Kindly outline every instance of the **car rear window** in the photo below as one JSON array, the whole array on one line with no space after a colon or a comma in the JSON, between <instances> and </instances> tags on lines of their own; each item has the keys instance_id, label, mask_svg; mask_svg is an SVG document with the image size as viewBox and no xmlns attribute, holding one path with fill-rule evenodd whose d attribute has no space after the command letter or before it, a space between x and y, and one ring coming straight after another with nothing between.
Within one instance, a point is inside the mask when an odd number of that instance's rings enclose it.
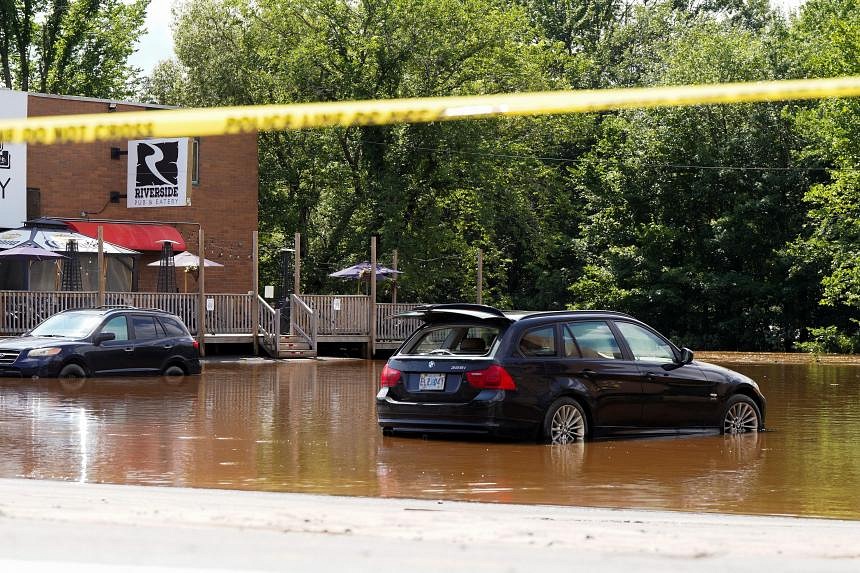
<instances>
[{"instance_id":1,"label":"car rear window","mask_svg":"<svg viewBox=\"0 0 860 573\"><path fill-rule=\"evenodd\" d=\"M184 326L175 319L169 317L161 316L159 320L169 337L183 337L188 336L188 333Z\"/></svg>"},{"instance_id":2,"label":"car rear window","mask_svg":"<svg viewBox=\"0 0 860 573\"><path fill-rule=\"evenodd\" d=\"M429 328L421 331L402 353L408 355L441 355L482 356L488 354L491 350L500 333L498 328L489 326L467 325L450 325Z\"/></svg>"},{"instance_id":3,"label":"car rear window","mask_svg":"<svg viewBox=\"0 0 860 573\"><path fill-rule=\"evenodd\" d=\"M549 325L542 327L527 331L520 340L519 347L521 353L527 357L547 357L556 355L555 334L555 325Z\"/></svg>"}]
</instances>

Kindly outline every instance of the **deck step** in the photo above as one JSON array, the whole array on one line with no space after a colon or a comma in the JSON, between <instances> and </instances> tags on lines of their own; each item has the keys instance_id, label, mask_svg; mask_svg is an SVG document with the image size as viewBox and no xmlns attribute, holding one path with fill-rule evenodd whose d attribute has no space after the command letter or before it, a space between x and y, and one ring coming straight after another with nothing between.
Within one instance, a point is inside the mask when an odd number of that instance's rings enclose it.
<instances>
[{"instance_id":1,"label":"deck step","mask_svg":"<svg viewBox=\"0 0 860 573\"><path fill-rule=\"evenodd\" d=\"M306 342L302 341L303 342L282 342L279 344L279 348L281 351L288 350L310 350L311 346Z\"/></svg>"},{"instance_id":2,"label":"deck step","mask_svg":"<svg viewBox=\"0 0 860 573\"><path fill-rule=\"evenodd\" d=\"M297 335L280 335L279 339L282 344L287 343L306 342L306 339L304 337Z\"/></svg>"},{"instance_id":3,"label":"deck step","mask_svg":"<svg viewBox=\"0 0 860 573\"><path fill-rule=\"evenodd\" d=\"M306 350L286 350L282 348L279 352L278 355L279 358L315 358L317 355L316 351L308 349Z\"/></svg>"}]
</instances>

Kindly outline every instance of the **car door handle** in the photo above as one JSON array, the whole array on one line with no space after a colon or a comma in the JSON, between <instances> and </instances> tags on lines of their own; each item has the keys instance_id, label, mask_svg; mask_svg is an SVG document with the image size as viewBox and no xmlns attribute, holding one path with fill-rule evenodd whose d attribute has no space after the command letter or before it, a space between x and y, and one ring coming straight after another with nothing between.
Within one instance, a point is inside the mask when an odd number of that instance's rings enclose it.
<instances>
[{"instance_id":1,"label":"car door handle","mask_svg":"<svg viewBox=\"0 0 860 573\"><path fill-rule=\"evenodd\" d=\"M128 352L132 352L134 351L134 347L127 347L123 349L125 350L123 351Z\"/></svg>"},{"instance_id":2,"label":"car door handle","mask_svg":"<svg viewBox=\"0 0 860 573\"><path fill-rule=\"evenodd\" d=\"M164 345L163 347L166 349L172 349L173 347L173 345Z\"/></svg>"},{"instance_id":3,"label":"car door handle","mask_svg":"<svg viewBox=\"0 0 860 573\"><path fill-rule=\"evenodd\" d=\"M576 374L579 376L582 376L586 378L591 378L597 373L593 370L589 369L585 369Z\"/></svg>"},{"instance_id":4,"label":"car door handle","mask_svg":"<svg viewBox=\"0 0 860 573\"><path fill-rule=\"evenodd\" d=\"M657 373L651 372L647 372L646 374L646 378L648 381L652 381L652 382L657 380L660 378L667 377L669 373L663 373L662 375Z\"/></svg>"}]
</instances>

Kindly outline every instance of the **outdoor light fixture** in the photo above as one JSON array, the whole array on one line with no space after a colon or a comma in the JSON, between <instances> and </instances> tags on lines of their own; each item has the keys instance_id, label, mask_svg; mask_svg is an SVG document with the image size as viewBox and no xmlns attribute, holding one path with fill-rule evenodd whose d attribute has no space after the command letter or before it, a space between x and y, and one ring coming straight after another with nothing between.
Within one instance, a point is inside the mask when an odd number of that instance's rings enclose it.
<instances>
[{"instance_id":1,"label":"outdoor light fixture","mask_svg":"<svg viewBox=\"0 0 860 573\"><path fill-rule=\"evenodd\" d=\"M108 105L108 111L111 112L115 112L117 109L117 103L115 102L109 102Z\"/></svg>"},{"instance_id":2,"label":"outdoor light fixture","mask_svg":"<svg viewBox=\"0 0 860 573\"><path fill-rule=\"evenodd\" d=\"M116 160L120 159L120 157L124 155L128 155L128 150L124 151L117 147L110 147L110 155L111 159Z\"/></svg>"}]
</instances>

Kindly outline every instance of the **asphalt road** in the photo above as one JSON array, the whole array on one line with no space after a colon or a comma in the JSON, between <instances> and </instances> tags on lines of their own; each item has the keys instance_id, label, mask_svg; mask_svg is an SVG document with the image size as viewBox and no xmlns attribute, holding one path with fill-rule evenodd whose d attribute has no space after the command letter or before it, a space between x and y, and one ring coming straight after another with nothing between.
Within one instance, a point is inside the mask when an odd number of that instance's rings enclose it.
<instances>
[{"instance_id":1,"label":"asphalt road","mask_svg":"<svg viewBox=\"0 0 860 573\"><path fill-rule=\"evenodd\" d=\"M27 480L0 480L0 571L19 572L51 571L99 573L103 572L306 571L489 572L548 571L552 570L709 572L778 570L782 572L859 571L860 567L860 522L782 517L760 517L691 513L338 497L295 494L88 484Z\"/></svg>"}]
</instances>

